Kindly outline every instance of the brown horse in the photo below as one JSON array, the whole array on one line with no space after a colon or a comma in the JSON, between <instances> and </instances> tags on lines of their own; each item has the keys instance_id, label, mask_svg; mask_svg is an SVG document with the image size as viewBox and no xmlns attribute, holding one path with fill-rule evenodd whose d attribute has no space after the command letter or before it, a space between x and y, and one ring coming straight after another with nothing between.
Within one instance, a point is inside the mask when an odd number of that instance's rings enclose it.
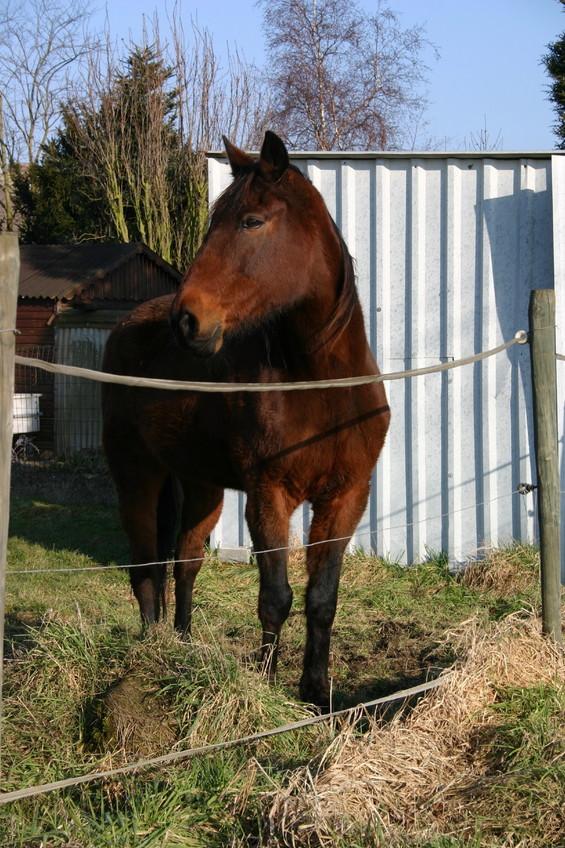
<instances>
[{"instance_id":1,"label":"brown horse","mask_svg":"<svg viewBox=\"0 0 565 848\"><path fill-rule=\"evenodd\" d=\"M175 626L186 634L190 627L193 585L204 555L204 543L219 518L225 487L244 491L247 495L246 518L257 557L260 576L258 614L263 628L262 657L274 675L280 630L289 613L293 595L287 579L287 550L291 514L306 500L314 509L307 552L306 644L300 692L302 699L327 708L329 700L328 660L343 552L366 506L372 470L382 448L389 423L389 410L383 384L324 390L220 393L179 392L103 385L104 446L118 495L121 520L131 545L132 563L150 563L130 570L131 582L145 626L156 621L164 609L164 564L175 544ZM377 368L367 343L350 255L318 191L289 161L286 147L276 135L267 131L258 161L224 140L234 180L214 206L206 236L175 297L161 297L138 307L113 330L106 347L104 369L112 373L186 380L249 383L304 381L377 374ZM180 525L175 525L175 480L182 497Z\"/></svg>"}]
</instances>

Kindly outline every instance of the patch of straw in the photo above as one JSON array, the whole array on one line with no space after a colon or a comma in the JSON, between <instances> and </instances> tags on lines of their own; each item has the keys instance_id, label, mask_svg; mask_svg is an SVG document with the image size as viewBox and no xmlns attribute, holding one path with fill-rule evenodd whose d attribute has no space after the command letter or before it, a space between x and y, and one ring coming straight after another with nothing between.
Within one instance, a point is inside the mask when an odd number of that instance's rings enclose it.
<instances>
[{"instance_id":1,"label":"patch of straw","mask_svg":"<svg viewBox=\"0 0 565 848\"><path fill-rule=\"evenodd\" d=\"M516 545L511 548L490 550L485 557L468 563L461 572L461 580L462 584L473 590L481 592L495 592L504 597L511 597L521 594L528 594L539 588L539 553L521 545Z\"/></svg>"},{"instance_id":2,"label":"patch of straw","mask_svg":"<svg viewBox=\"0 0 565 848\"><path fill-rule=\"evenodd\" d=\"M408 715L400 713L385 727L373 720L368 733L361 738L352 725L338 736L318 768L309 767L294 774L289 784L275 795L268 817L270 845L303 846L330 846L335 838L365 832L382 833L385 845L405 844L408 833L462 833L465 819L466 795L484 776L485 766L476 745L477 734L489 724L495 724L492 707L501 688L537 686L544 684L565 685L565 660L562 652L541 635L541 623L534 615L521 612L482 630L477 619L471 619L446 637L462 657L445 683L422 698Z\"/></svg>"}]
</instances>

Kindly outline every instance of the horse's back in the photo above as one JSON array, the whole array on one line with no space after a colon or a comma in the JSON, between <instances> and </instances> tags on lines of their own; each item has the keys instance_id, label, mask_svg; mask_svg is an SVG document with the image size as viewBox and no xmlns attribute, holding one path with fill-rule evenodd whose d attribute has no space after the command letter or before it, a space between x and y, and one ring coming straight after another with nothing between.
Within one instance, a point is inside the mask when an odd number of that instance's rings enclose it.
<instances>
[{"instance_id":1,"label":"horse's back","mask_svg":"<svg viewBox=\"0 0 565 848\"><path fill-rule=\"evenodd\" d=\"M133 465L164 468L185 480L216 486L238 488L241 484L230 463L224 395L188 391L176 391L108 383L102 383L103 442L105 453L114 479L127 475ZM172 296L164 296L143 303L122 319L112 331L107 341L103 361L103 371L129 376L187 381L208 381L212 377L206 362L179 347L170 328L169 315Z\"/></svg>"},{"instance_id":2,"label":"horse's back","mask_svg":"<svg viewBox=\"0 0 565 848\"><path fill-rule=\"evenodd\" d=\"M142 303L121 319L111 332L105 347L102 370L106 372L138 377L153 364L159 361L174 344L174 339L168 317L174 295L166 295ZM105 383L106 387L113 385Z\"/></svg>"}]
</instances>

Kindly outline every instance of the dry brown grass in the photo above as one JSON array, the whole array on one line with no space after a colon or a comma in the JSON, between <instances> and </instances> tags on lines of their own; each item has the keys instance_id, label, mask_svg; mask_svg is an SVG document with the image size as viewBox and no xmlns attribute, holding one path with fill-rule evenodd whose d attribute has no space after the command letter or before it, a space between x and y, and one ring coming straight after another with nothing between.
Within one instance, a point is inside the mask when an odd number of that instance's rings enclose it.
<instances>
[{"instance_id":1,"label":"dry brown grass","mask_svg":"<svg viewBox=\"0 0 565 848\"><path fill-rule=\"evenodd\" d=\"M494 592L503 597L512 597L517 595L531 593L532 585L537 586L539 582L539 552L535 553L531 549L517 544L511 548L490 550L484 558L467 564L461 574L461 583L472 590L480 592Z\"/></svg>"},{"instance_id":2,"label":"dry brown grass","mask_svg":"<svg viewBox=\"0 0 565 848\"><path fill-rule=\"evenodd\" d=\"M361 737L353 726L341 733L325 754L322 762L293 774L289 784L275 795L269 814L270 845L322 846L347 843L347 834L381 833L383 846L423 844L409 841L410 835L456 834L460 837L476 828L477 817L488 818L493 799L484 794L493 779L481 740L486 738L501 720L493 708L502 690L509 687L527 687L547 684L565 687L565 661L563 653L541 635L541 623L534 614L520 613L491 625L485 632L474 618L446 636L462 657L442 686L423 697L409 714L399 714L385 727L373 721L368 732ZM522 845L559 845L565 823L565 802L558 797L554 808L535 812L545 819L546 842L530 839Z\"/></svg>"}]
</instances>

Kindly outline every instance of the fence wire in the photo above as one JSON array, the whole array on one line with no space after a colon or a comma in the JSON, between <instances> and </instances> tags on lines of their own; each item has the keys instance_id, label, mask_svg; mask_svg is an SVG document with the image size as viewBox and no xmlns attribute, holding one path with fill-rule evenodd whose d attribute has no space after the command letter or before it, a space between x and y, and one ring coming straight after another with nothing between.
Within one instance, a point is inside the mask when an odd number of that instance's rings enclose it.
<instances>
[{"instance_id":1,"label":"fence wire","mask_svg":"<svg viewBox=\"0 0 565 848\"><path fill-rule=\"evenodd\" d=\"M362 715L366 711L383 704L410 698L436 688L446 682L450 676L449 671L439 677L425 683L346 709L318 715L266 731L256 733L249 736L170 753L165 755L132 763L115 769L92 773L0 794L0 804L24 799L60 789L72 787L99 779L109 778L146 768L160 766L240 745L251 744L274 736L304 728L325 721L358 713Z\"/></svg>"},{"instance_id":2,"label":"fence wire","mask_svg":"<svg viewBox=\"0 0 565 848\"><path fill-rule=\"evenodd\" d=\"M112 374L95 370L45 362L35 358L29 358L16 355L15 360L17 364L40 368L53 373L108 383L176 391L191 391L209 393L268 392L277 391L293 391L334 388L346 388L393 380L405 379L450 370L494 356L506 350L517 343L524 344L528 341L527 331L519 330L513 339L488 351L472 355L468 357L418 369L383 374L313 381L304 381L273 383L233 383L155 379Z\"/></svg>"},{"instance_id":3,"label":"fence wire","mask_svg":"<svg viewBox=\"0 0 565 848\"><path fill-rule=\"evenodd\" d=\"M78 567L69 567L46 569L33 569L7 570L6 575L37 575L55 573L71 573L75 572L132 569L163 565L163 560L131 564L93 565ZM484 506L502 499L518 494L522 496L531 492L531 487L525 490L521 488L524 484L520 484L518 488L512 491L478 503L474 503L450 512L443 513L407 523L382 528L378 532L383 533L398 529L403 529L431 521L446 518L462 512ZM289 545L268 549L259 550L249 549L249 553L254 556L285 551L297 551L335 542L348 541L350 536L320 540L315 542L308 542L298 545ZM203 556L189 559L172 559L168 562L185 564L215 557L213 553ZM356 534L357 538L375 537L378 531L364 531Z\"/></svg>"},{"instance_id":4,"label":"fence wire","mask_svg":"<svg viewBox=\"0 0 565 848\"><path fill-rule=\"evenodd\" d=\"M255 392L339 388L347 388L385 381L411 378L450 370L494 356L516 344L525 344L528 340L527 331L519 330L511 340L489 350L461 359L422 368L382 374L331 380L257 384L203 382L151 379L111 374L95 370L59 364L29 356L15 355L16 365L42 369L50 373L83 378L95 381L139 387L145 387L176 391L181 390L203 392ZM134 564L96 565L80 568L43 569L39 570L10 570L5 573L11 575L23 575L49 573L64 573L87 570L102 570L139 568L162 564L160 561ZM486 505L494 501L518 493L523 494L519 488L504 495L479 503L474 503L454 511L403 524L382 528L379 532L387 532L398 529L405 529L427 521L442 519L460 512ZM307 548L328 543L347 540L341 537L295 546L286 546L258 551L249 550L254 555L289 550ZM358 533L357 537L371 537L375 535L375 530L364 533ZM203 559L199 557L191 560L175 560L175 562L186 563Z\"/></svg>"}]
</instances>

